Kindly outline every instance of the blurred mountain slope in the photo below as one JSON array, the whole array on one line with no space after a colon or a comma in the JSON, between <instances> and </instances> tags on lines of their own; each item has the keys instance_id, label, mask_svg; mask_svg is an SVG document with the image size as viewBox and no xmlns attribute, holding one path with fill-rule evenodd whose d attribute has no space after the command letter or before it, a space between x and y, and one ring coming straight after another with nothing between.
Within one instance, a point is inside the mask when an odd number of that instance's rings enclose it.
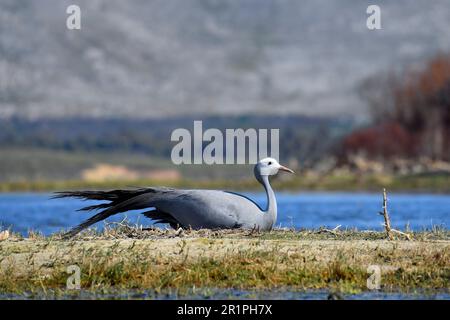
<instances>
[{"instance_id":1,"label":"blurred mountain slope","mask_svg":"<svg viewBox=\"0 0 450 320\"><path fill-rule=\"evenodd\" d=\"M450 5L447 0L423 1L380 1L383 31L368 31L366 27L366 2L354 0L336 1L285 1L137 0L78 0L82 13L82 29L78 31L66 30L66 7L74 1L40 0L0 0L0 117L17 116L31 118L66 117L117 117L150 118L192 113L237 114L254 112L283 114L290 113L331 116L345 114L364 116L365 109L355 90L361 80L378 71L405 63L418 62L439 50L450 50Z\"/></svg>"}]
</instances>

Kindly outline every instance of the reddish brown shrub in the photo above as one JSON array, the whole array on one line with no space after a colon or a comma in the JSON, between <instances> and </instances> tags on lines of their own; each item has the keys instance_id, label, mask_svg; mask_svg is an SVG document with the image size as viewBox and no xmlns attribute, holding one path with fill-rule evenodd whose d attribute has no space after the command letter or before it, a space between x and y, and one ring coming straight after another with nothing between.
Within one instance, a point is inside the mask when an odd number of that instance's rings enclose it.
<instances>
[{"instance_id":1,"label":"reddish brown shrub","mask_svg":"<svg viewBox=\"0 0 450 320\"><path fill-rule=\"evenodd\" d=\"M346 155L362 153L370 158L377 158L390 159L396 157L413 157L417 155L417 138L407 130L399 124L394 122L389 122L376 125L372 127L361 129L354 132L345 138L343 145L344 151Z\"/></svg>"},{"instance_id":2,"label":"reddish brown shrub","mask_svg":"<svg viewBox=\"0 0 450 320\"><path fill-rule=\"evenodd\" d=\"M415 157L424 156L436 159L450 160L450 55L440 54L433 58L419 70L408 70L396 76L392 75L372 79L363 86L363 95L369 103L374 125L373 127L359 130L353 133L345 139L343 146L344 153L363 152L371 158L390 158L394 156Z\"/></svg>"}]
</instances>

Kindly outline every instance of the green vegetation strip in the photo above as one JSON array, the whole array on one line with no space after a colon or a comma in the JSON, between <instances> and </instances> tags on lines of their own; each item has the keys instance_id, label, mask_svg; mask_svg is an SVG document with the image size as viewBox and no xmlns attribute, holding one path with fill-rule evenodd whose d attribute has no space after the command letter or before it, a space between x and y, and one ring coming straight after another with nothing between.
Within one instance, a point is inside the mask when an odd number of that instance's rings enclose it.
<instances>
[{"instance_id":1,"label":"green vegetation strip","mask_svg":"<svg viewBox=\"0 0 450 320\"><path fill-rule=\"evenodd\" d=\"M289 180L274 179L273 184L274 188L281 190L338 191L379 191L385 188L391 191L433 192L438 193L450 193L450 175L446 174L432 175L417 175L401 176L379 175L369 175L359 176L355 174L342 175L308 176L303 176L300 174ZM97 189L128 188L131 186L164 186L180 188L197 188L216 189L239 190L260 190L261 186L252 178L230 180L218 179L199 180L187 179L177 181L141 180L90 182L79 180L51 181L28 181L6 182L0 183L0 192L36 191L40 192L47 191L55 191L79 189Z\"/></svg>"},{"instance_id":2,"label":"green vegetation strip","mask_svg":"<svg viewBox=\"0 0 450 320\"><path fill-rule=\"evenodd\" d=\"M70 241L60 240L59 235L46 238L34 235L25 239L14 236L0 243L0 294L56 291L64 294L71 291L66 289L67 267L74 264L81 268L81 288L90 291L147 289L162 293L176 289L179 294L188 293L194 288L228 288L258 290L288 289L293 290L327 289L348 293L354 293L367 290L368 266L375 265L380 266L382 290L391 291L413 292L417 290L448 291L450 276L450 232L442 228L413 234L412 241L396 240L387 242L383 232L368 232L347 230L331 232L322 229L297 231L279 230L263 233L251 233L247 231L185 231L180 234L167 230L144 230L127 226L118 226L99 234L91 230Z\"/></svg>"}]
</instances>

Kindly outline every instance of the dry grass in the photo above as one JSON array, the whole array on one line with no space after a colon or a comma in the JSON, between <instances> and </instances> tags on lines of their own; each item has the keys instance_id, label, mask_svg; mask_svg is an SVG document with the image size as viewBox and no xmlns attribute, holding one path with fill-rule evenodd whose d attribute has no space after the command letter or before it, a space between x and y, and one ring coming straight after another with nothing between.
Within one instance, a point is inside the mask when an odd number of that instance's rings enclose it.
<instances>
[{"instance_id":1,"label":"dry grass","mask_svg":"<svg viewBox=\"0 0 450 320\"><path fill-rule=\"evenodd\" d=\"M15 292L57 290L66 291L67 266L75 264L81 268L81 285L83 289L95 291L111 289L152 289L159 292L175 289L182 293L194 288L273 289L288 288L292 290L325 289L353 292L367 290L366 283L368 276L367 269L368 265L380 265L382 272L382 289L388 291L401 291L410 292L418 289L441 290L448 291L450 276L450 232L445 229L436 228L432 230L412 233L412 241L395 240L387 241L385 232L346 230L337 230L332 233L323 230L275 230L271 232L258 233L247 231L215 231L207 230L193 231L187 230L178 235L174 230L145 229L121 223L108 226L101 234L91 229L71 241L60 240L60 234L45 238L40 235L24 239L14 235L0 243L0 293Z\"/></svg>"}]
</instances>

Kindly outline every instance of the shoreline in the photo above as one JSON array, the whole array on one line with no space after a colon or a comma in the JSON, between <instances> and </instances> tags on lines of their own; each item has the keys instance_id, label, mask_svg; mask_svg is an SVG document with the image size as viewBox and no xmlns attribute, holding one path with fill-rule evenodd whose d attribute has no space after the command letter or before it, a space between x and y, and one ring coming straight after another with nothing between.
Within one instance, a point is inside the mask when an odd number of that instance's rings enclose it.
<instances>
[{"instance_id":1,"label":"shoreline","mask_svg":"<svg viewBox=\"0 0 450 320\"><path fill-rule=\"evenodd\" d=\"M294 178L272 179L273 188L279 191L297 192L306 191L380 192L384 187L390 192L427 193L440 194L450 194L450 174L432 174L404 175L372 174L360 175L355 173L345 174L312 175L300 172ZM254 191L261 190L261 186L252 177L246 178L240 179L198 179L163 180L153 179L89 181L76 179L72 180L51 180L7 181L0 183L0 193L19 192L45 192L82 189L107 189L130 188L130 186L164 186L178 188L187 188L224 189L240 191Z\"/></svg>"}]
</instances>

